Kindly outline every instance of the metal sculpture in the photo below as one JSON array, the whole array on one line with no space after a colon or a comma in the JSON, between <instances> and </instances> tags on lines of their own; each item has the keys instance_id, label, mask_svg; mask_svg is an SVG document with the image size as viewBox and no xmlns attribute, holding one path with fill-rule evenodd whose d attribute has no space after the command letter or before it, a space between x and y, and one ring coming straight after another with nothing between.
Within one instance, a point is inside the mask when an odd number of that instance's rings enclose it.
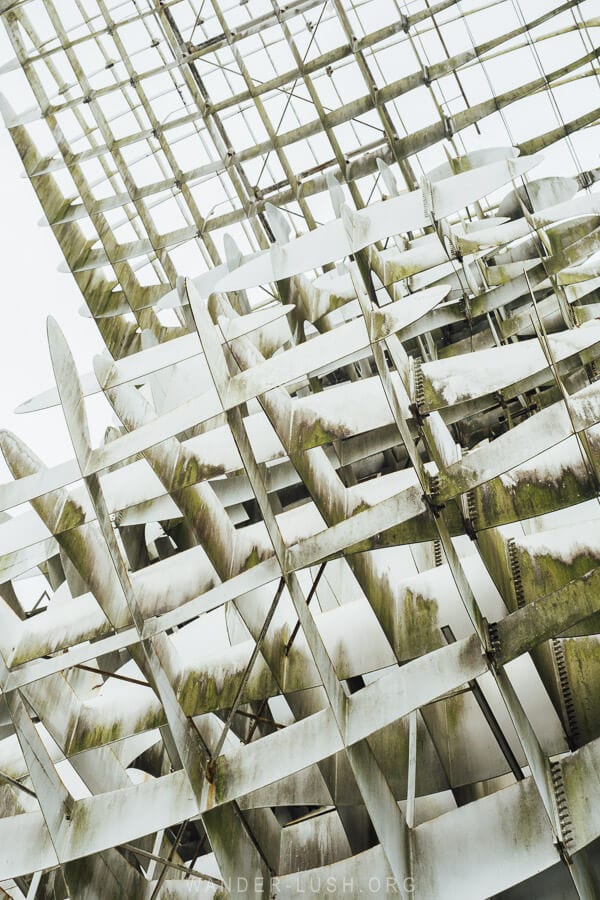
<instances>
[{"instance_id":1,"label":"metal sculpture","mask_svg":"<svg viewBox=\"0 0 600 900\"><path fill-rule=\"evenodd\" d=\"M36 103L20 113L3 97L2 114L53 232L107 348L80 376L57 320L48 319L48 338L57 385L19 407L24 414L61 404L75 457L50 469L14 434L2 432L0 446L15 480L0 486L0 683L4 703L0 739L0 888L13 898L392 896L437 899L600 896L600 575L600 438L599 325L600 171L590 163L600 117L598 60L600 27L592 2L379 2L375 0L247 0L221 8L217 0L2 0L0 12L16 55L0 71L23 71ZM103 444L90 441L87 399L102 392L110 405ZM45 577L47 604L32 611L20 599L19 580L34 571Z\"/></svg>"}]
</instances>

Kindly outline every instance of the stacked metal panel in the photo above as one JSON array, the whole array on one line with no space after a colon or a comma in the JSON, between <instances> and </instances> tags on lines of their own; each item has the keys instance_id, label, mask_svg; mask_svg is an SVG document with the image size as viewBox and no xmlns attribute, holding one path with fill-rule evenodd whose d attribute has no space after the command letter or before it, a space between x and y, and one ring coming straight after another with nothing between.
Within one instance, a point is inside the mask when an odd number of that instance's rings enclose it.
<instances>
[{"instance_id":1,"label":"stacked metal panel","mask_svg":"<svg viewBox=\"0 0 600 900\"><path fill-rule=\"evenodd\" d=\"M47 322L56 386L20 406L23 414L62 405L74 458L49 468L14 434L2 432L0 445L15 480L0 486L0 688L0 887L13 898L362 897L560 898L600 896L600 507L600 321L599 79L600 27L595 1L434 0L218 0L1 0L0 11L16 57L4 63L3 115L50 227L106 346L88 374L79 374L57 320ZM31 104L12 109L10 87L25 76ZM45 590L42 604L25 601L24 584L35 577Z\"/></svg>"}]
</instances>

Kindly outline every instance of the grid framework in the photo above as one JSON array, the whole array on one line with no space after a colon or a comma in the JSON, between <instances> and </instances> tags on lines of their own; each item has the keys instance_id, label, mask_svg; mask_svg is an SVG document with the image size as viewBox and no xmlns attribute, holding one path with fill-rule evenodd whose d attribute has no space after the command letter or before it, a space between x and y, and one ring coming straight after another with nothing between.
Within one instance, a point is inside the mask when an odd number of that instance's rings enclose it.
<instances>
[{"instance_id":1,"label":"grid framework","mask_svg":"<svg viewBox=\"0 0 600 900\"><path fill-rule=\"evenodd\" d=\"M0 736L0 886L12 897L391 896L434 898L598 897L600 892L598 576L600 444L599 200L597 162L599 19L594 2L323 0L222 2L211 0L0 0L0 13L15 55L2 66L2 114L54 236L106 348L80 376L57 320L47 321L56 386L21 404L23 414L61 405L75 457L49 468L16 435L2 431L0 445L14 480L0 486L0 683L5 701ZM92 406L101 396L105 436L91 441ZM25 601L24 582L40 585L39 603ZM10 101L18 85L31 99L16 111Z\"/></svg>"}]
</instances>

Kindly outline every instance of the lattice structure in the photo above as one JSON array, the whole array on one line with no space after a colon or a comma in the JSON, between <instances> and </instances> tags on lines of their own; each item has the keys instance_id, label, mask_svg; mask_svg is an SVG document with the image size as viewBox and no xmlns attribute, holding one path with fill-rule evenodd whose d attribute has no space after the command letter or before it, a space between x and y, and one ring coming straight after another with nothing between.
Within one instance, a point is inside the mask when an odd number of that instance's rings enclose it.
<instances>
[{"instance_id":1,"label":"lattice structure","mask_svg":"<svg viewBox=\"0 0 600 900\"><path fill-rule=\"evenodd\" d=\"M20 406L23 414L61 404L75 457L50 469L17 437L3 431L0 444L15 481L0 485L0 683L4 697L0 742L0 886L12 898L99 898L278 897L559 898L600 896L600 509L599 263L600 207L598 156L600 23L596 1L434 0L201 0L0 0L0 12L16 56L0 69L7 85L22 77L32 91L31 107L17 111L3 98L2 113L51 228L107 349L81 377L56 320L47 325L56 386ZM105 440L92 444L87 418L97 395L104 395ZM22 584L34 574L46 594L39 606L26 602Z\"/></svg>"}]
</instances>

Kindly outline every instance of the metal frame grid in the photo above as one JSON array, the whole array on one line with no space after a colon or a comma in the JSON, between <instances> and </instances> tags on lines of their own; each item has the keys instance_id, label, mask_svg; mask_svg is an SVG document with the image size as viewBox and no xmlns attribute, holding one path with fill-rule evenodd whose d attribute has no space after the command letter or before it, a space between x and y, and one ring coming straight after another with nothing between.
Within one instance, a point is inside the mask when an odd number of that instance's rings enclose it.
<instances>
[{"instance_id":1,"label":"metal frame grid","mask_svg":"<svg viewBox=\"0 0 600 900\"><path fill-rule=\"evenodd\" d=\"M297 0L281 6L274 0L0 0L0 13L16 55L0 73L30 85L32 105L16 112L2 96L2 113L45 214L107 349L80 376L58 323L50 318L47 331L57 386L22 404L22 413L62 406L75 458L48 469L17 436L2 431L0 445L15 480L0 486L0 683L4 698L0 738L0 888L13 898L391 896L441 898L600 896L598 564L600 449L599 202L595 149L600 118L599 27L594 1L440 0ZM104 441L92 443L88 418L97 397L103 397ZM25 602L21 584L34 576L43 591L38 604Z\"/></svg>"}]
</instances>

